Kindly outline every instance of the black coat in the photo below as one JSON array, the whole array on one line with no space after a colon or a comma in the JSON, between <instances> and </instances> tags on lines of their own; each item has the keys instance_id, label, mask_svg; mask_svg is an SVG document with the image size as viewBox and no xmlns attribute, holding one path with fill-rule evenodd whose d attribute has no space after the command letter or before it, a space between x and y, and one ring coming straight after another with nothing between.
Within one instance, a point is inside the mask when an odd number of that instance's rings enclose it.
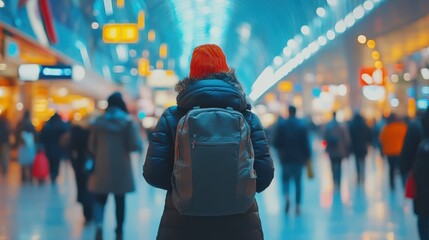
<instances>
[{"instance_id":1,"label":"black coat","mask_svg":"<svg viewBox=\"0 0 429 240\"><path fill-rule=\"evenodd\" d=\"M371 129L368 127L363 118L359 116L355 116L351 122L350 121L349 127L351 142L352 153L354 154L356 158L364 158L367 154L367 150L369 145L370 145L372 137Z\"/></svg>"},{"instance_id":2,"label":"black coat","mask_svg":"<svg viewBox=\"0 0 429 240\"><path fill-rule=\"evenodd\" d=\"M286 119L280 119L274 129L274 134L273 144L277 151L282 164L293 163L304 163L309 160L311 154L309 136L307 127L302 120L293 117Z\"/></svg>"},{"instance_id":3,"label":"black coat","mask_svg":"<svg viewBox=\"0 0 429 240\"><path fill-rule=\"evenodd\" d=\"M262 231L256 201L246 214L217 217L192 217L179 215L172 202L171 195L172 186L171 179L173 169L175 140L176 129L179 119L195 106L203 108L214 107L231 107L236 110L242 112L251 128L251 138L255 155L254 168L257 175L256 192L264 191L270 184L273 178L274 170L273 163L270 155L268 142L261 124L257 116L250 111L250 107L247 103L244 93L236 86L237 80L229 75L225 75L217 79L207 79L194 82L189 79L183 80L180 85L181 89L177 98L177 105L165 110L150 138L146 160L143 169L143 176L148 183L155 187L167 190L166 202L158 233L157 239L166 239L170 240L181 239L263 239Z\"/></svg>"},{"instance_id":4,"label":"black coat","mask_svg":"<svg viewBox=\"0 0 429 240\"><path fill-rule=\"evenodd\" d=\"M423 123L422 125L421 119L419 119L410 123L407 129L407 132L404 141L403 147L401 152L399 166L401 174L406 175L410 172L415 162L416 157L416 153L419 145L424 136Z\"/></svg>"},{"instance_id":5,"label":"black coat","mask_svg":"<svg viewBox=\"0 0 429 240\"><path fill-rule=\"evenodd\" d=\"M40 142L42 143L47 157L52 160L53 159L58 160L65 156L66 156L66 149L63 148L60 143L60 140L64 133L65 133L70 129L67 123L63 122L59 115L56 114L48 120L42 130L40 136Z\"/></svg>"},{"instance_id":6,"label":"black coat","mask_svg":"<svg viewBox=\"0 0 429 240\"><path fill-rule=\"evenodd\" d=\"M414 199L414 211L417 216L429 218L429 189L428 185L429 181L429 156L428 158L429 151L427 150L425 151L417 151L416 157L416 161L414 165L413 172L416 185L416 195ZM429 140L425 139L424 141L429 141Z\"/></svg>"}]
</instances>

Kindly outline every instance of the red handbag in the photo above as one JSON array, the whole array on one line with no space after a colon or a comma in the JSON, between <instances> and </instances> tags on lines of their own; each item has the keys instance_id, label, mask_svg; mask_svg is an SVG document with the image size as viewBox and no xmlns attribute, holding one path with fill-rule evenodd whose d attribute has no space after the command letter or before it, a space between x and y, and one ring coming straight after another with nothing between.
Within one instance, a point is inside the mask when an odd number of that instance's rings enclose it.
<instances>
[{"instance_id":1,"label":"red handbag","mask_svg":"<svg viewBox=\"0 0 429 240\"><path fill-rule=\"evenodd\" d=\"M49 162L44 152L43 151L39 151L36 155L33 165L32 173L34 178L39 179L44 179L49 176L49 172L50 170L49 166Z\"/></svg>"},{"instance_id":2,"label":"red handbag","mask_svg":"<svg viewBox=\"0 0 429 240\"><path fill-rule=\"evenodd\" d=\"M406 181L405 188L405 197L410 199L414 199L416 196L416 185L414 177L412 173L410 173Z\"/></svg>"}]
</instances>

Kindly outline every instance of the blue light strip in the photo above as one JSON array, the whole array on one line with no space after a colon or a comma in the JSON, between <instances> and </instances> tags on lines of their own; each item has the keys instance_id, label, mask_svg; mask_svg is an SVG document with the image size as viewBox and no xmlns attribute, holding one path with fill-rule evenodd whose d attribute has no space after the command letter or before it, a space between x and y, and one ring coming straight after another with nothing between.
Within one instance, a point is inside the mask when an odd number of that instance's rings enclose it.
<instances>
[{"instance_id":1,"label":"blue light strip","mask_svg":"<svg viewBox=\"0 0 429 240\"><path fill-rule=\"evenodd\" d=\"M183 38L183 51L180 60L180 67L185 71L189 65L189 58L194 47L202 44L211 43L217 44L222 47L226 27L229 22L230 5L231 5L229 0L172 0L173 10L177 18L179 29L181 31Z\"/></svg>"}]
</instances>

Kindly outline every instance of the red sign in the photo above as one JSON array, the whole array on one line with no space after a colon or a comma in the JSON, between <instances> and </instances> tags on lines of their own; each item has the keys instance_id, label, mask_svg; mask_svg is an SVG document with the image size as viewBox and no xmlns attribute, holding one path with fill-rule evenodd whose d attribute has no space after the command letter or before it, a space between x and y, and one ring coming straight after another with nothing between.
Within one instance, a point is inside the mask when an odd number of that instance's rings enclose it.
<instances>
[{"instance_id":1,"label":"red sign","mask_svg":"<svg viewBox=\"0 0 429 240\"><path fill-rule=\"evenodd\" d=\"M378 86L382 86L386 83L385 82L384 80L387 75L387 74L384 68L381 68L370 67L366 68L361 68L360 71L360 85L363 86L373 85Z\"/></svg>"}]
</instances>

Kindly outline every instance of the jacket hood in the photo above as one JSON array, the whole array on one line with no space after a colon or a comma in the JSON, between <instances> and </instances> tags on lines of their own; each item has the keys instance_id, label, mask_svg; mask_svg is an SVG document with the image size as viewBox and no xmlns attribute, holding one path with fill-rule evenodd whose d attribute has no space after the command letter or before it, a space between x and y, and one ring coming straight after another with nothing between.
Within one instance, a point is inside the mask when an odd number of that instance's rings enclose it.
<instances>
[{"instance_id":1,"label":"jacket hood","mask_svg":"<svg viewBox=\"0 0 429 240\"><path fill-rule=\"evenodd\" d=\"M199 79L185 78L176 85L176 91L179 93L176 99L179 107L188 111L195 107L207 108L214 107L223 108L230 107L238 111L244 111L251 108L246 99L246 96L239 82L232 71L228 73L219 73L211 75L204 79L198 80Z\"/></svg>"},{"instance_id":2,"label":"jacket hood","mask_svg":"<svg viewBox=\"0 0 429 240\"><path fill-rule=\"evenodd\" d=\"M116 132L120 132L124 130L127 126L131 120L130 116L126 113L117 107L107 108L105 114L101 116L97 119L93 125L96 128L102 129L107 131Z\"/></svg>"}]
</instances>

